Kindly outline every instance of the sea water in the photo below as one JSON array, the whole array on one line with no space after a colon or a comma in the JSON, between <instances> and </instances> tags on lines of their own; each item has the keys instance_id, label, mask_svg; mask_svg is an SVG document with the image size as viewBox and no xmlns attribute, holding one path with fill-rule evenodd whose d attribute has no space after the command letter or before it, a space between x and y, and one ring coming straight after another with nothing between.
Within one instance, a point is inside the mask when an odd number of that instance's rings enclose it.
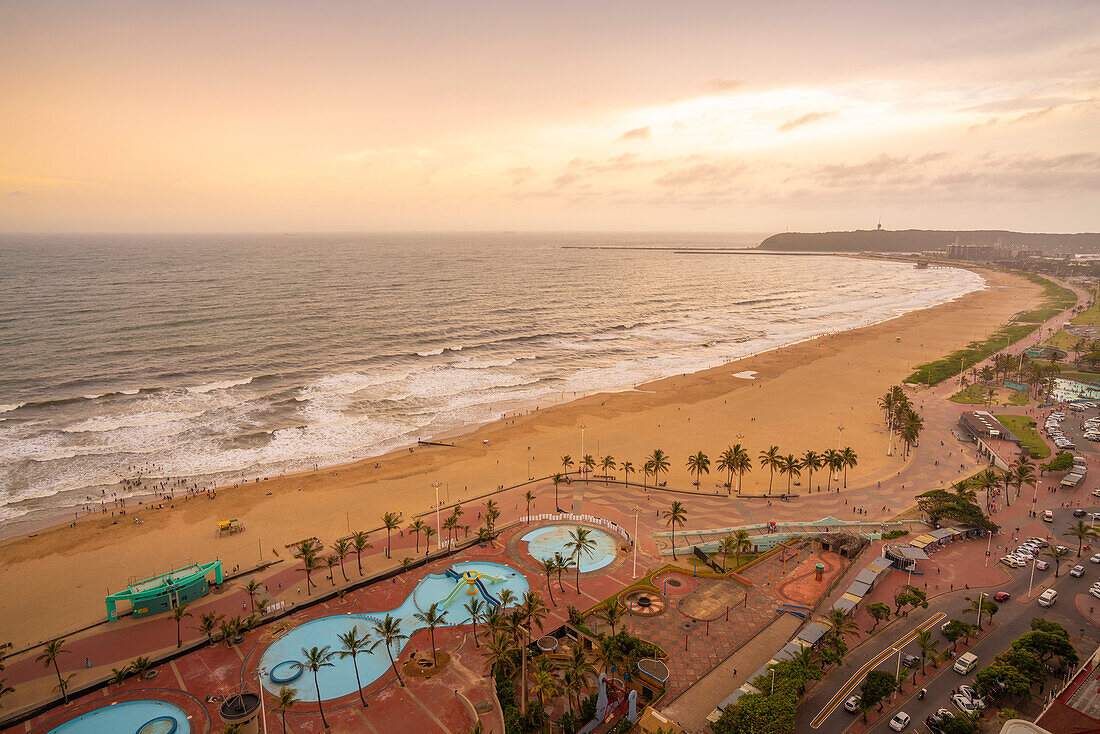
<instances>
[{"instance_id":1,"label":"sea water","mask_svg":"<svg viewBox=\"0 0 1100 734\"><path fill-rule=\"evenodd\" d=\"M827 256L745 256L701 253L688 248L753 245L760 237L722 235L406 235L4 236L0 241L0 524L142 491L119 483L127 478L185 477L204 486L368 457L448 431L596 390L628 388L647 380L696 370L819 334L856 327L954 298L982 286L982 279L969 271ZM572 249L578 245L685 249Z\"/></svg>"}]
</instances>

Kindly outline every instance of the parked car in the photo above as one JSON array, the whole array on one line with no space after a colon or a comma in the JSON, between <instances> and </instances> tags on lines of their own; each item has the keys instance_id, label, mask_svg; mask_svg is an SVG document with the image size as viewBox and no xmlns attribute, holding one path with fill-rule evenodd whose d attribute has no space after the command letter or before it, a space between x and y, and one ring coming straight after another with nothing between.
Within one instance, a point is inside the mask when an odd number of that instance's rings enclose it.
<instances>
[{"instance_id":1,"label":"parked car","mask_svg":"<svg viewBox=\"0 0 1100 734\"><path fill-rule=\"evenodd\" d=\"M1085 569L1083 565L1075 565L1070 571L1070 575L1076 577L1080 577L1084 575Z\"/></svg>"},{"instance_id":2,"label":"parked car","mask_svg":"<svg viewBox=\"0 0 1100 734\"><path fill-rule=\"evenodd\" d=\"M969 698L978 708L982 709L986 708L982 697L975 689L968 685L964 684L958 687L958 694Z\"/></svg>"},{"instance_id":3,"label":"parked car","mask_svg":"<svg viewBox=\"0 0 1100 734\"><path fill-rule=\"evenodd\" d=\"M1073 517L1079 518L1085 516L1086 510L1078 508L1073 511Z\"/></svg>"},{"instance_id":4,"label":"parked car","mask_svg":"<svg viewBox=\"0 0 1100 734\"><path fill-rule=\"evenodd\" d=\"M1049 563L1046 561L1040 560L1035 562L1036 569L1044 571L1049 569Z\"/></svg>"},{"instance_id":5,"label":"parked car","mask_svg":"<svg viewBox=\"0 0 1100 734\"><path fill-rule=\"evenodd\" d=\"M1093 587L1089 589L1089 593L1095 597L1099 599L1100 599L1100 588L1094 587Z\"/></svg>"},{"instance_id":6,"label":"parked car","mask_svg":"<svg viewBox=\"0 0 1100 734\"><path fill-rule=\"evenodd\" d=\"M1100 553L1097 553L1090 557L1090 562L1095 563L1100 563Z\"/></svg>"},{"instance_id":7,"label":"parked car","mask_svg":"<svg viewBox=\"0 0 1100 734\"><path fill-rule=\"evenodd\" d=\"M994 594L993 597L994 601L998 602L1002 602L1007 601L1010 597L1010 593L1005 591L1001 591Z\"/></svg>"},{"instance_id":8,"label":"parked car","mask_svg":"<svg viewBox=\"0 0 1100 734\"><path fill-rule=\"evenodd\" d=\"M859 709L859 705L860 699L856 696L851 696L845 701L844 706L845 710L851 713L858 713Z\"/></svg>"},{"instance_id":9,"label":"parked car","mask_svg":"<svg viewBox=\"0 0 1100 734\"><path fill-rule=\"evenodd\" d=\"M974 715L980 712L981 710L975 702L966 696L960 694L951 695L951 702L961 711L968 715Z\"/></svg>"},{"instance_id":10,"label":"parked car","mask_svg":"<svg viewBox=\"0 0 1100 734\"><path fill-rule=\"evenodd\" d=\"M945 708L940 708L937 712L927 717L925 722L929 730L934 734L942 734L946 722L954 718L954 714Z\"/></svg>"},{"instance_id":11,"label":"parked car","mask_svg":"<svg viewBox=\"0 0 1100 734\"><path fill-rule=\"evenodd\" d=\"M901 711L894 715L889 722L890 729L899 732L903 731L909 724L911 720L910 716L903 711Z\"/></svg>"},{"instance_id":12,"label":"parked car","mask_svg":"<svg viewBox=\"0 0 1100 734\"><path fill-rule=\"evenodd\" d=\"M902 655L902 665L909 668L913 668L917 667L920 663L920 659L916 656L910 655Z\"/></svg>"},{"instance_id":13,"label":"parked car","mask_svg":"<svg viewBox=\"0 0 1100 734\"><path fill-rule=\"evenodd\" d=\"M1045 510L1042 517L1043 521L1048 522L1054 522L1054 513L1050 510Z\"/></svg>"}]
</instances>

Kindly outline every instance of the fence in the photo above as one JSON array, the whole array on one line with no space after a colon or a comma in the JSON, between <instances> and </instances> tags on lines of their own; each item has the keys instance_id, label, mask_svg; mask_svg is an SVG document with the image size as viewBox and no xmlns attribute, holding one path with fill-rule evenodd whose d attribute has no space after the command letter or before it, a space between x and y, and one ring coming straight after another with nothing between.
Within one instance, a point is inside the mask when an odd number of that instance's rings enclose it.
<instances>
[{"instance_id":1,"label":"fence","mask_svg":"<svg viewBox=\"0 0 1100 734\"><path fill-rule=\"evenodd\" d=\"M566 521L581 522L606 528L618 534L626 540L629 545L633 545L632 536L620 525L607 519L587 514L555 513L551 514L530 515L530 522L557 521Z\"/></svg>"}]
</instances>

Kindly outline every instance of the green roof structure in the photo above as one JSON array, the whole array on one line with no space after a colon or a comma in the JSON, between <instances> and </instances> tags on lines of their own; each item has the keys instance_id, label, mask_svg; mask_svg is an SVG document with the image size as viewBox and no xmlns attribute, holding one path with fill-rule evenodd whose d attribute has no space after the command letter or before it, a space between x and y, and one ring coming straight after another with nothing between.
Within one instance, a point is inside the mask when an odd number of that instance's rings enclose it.
<instances>
[{"instance_id":1,"label":"green roof structure","mask_svg":"<svg viewBox=\"0 0 1100 734\"><path fill-rule=\"evenodd\" d=\"M105 600L108 620L112 621L118 618L117 602L129 602L133 617L142 617L170 610L175 607L189 602L206 594L209 589L208 574L212 572L216 575L213 583L220 584L223 580L222 562L218 560L205 564L193 564L162 574L128 584L126 591L108 594Z\"/></svg>"}]
</instances>

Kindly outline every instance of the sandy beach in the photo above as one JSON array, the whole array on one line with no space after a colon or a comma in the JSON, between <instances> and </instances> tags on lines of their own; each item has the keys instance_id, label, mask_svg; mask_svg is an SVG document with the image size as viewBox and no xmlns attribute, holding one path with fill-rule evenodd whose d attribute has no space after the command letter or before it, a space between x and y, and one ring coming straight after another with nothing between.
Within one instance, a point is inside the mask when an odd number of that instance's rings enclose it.
<instances>
[{"instance_id":1,"label":"sandy beach","mask_svg":"<svg viewBox=\"0 0 1100 734\"><path fill-rule=\"evenodd\" d=\"M851 446L859 456L859 466L848 473L848 486L869 484L899 471L902 459L885 455L887 438L875 400L891 386L901 381L914 366L987 334L1039 300L1039 288L1018 276L982 271L990 287L948 303L862 329L827 336L704 371L648 383L633 391L597 394L484 426L455 438L455 447L418 447L345 466L262 481L219 491L216 498L177 499L166 510L141 509L122 518L97 516L0 543L6 592L0 602L0 642L11 642L15 648L103 619L103 595L121 589L129 578L140 578L187 564L221 558L229 568L287 556L286 544L314 535L327 543L354 530L377 528L384 511L401 511L406 521L432 508L438 483L441 502L453 503L561 470L561 455L580 459L583 424L584 453L631 461L639 471L630 480L641 481L640 468L653 448L663 449L670 458L669 487L693 489L685 463L687 456L701 450L715 461L722 450L740 440L753 456L774 443L784 454ZM757 467L745 479L745 493L764 491L769 475ZM239 518L247 532L217 538L216 521ZM501 500L505 521L522 513L521 490ZM724 477L711 471L698 490L712 494ZM385 533L372 535L379 565ZM470 506L463 521L477 528L477 509ZM739 521L738 503L730 502L730 525ZM535 491L553 491L545 481Z\"/></svg>"}]
</instances>

